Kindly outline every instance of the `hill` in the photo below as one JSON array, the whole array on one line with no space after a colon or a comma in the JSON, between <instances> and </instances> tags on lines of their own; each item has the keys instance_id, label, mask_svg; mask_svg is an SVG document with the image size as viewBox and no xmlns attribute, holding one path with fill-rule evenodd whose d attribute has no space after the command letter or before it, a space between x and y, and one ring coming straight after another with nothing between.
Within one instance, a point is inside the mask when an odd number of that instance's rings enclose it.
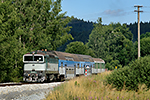
<instances>
[{"instance_id":1,"label":"hill","mask_svg":"<svg viewBox=\"0 0 150 100\"><path fill-rule=\"evenodd\" d=\"M137 31L138 27L138 26L136 22L135 23L131 23L128 25L126 26L129 28L133 35L133 42L137 41L138 35L138 29ZM145 34L146 32L150 32L150 22L143 22L145 23L141 22L140 25L140 34Z\"/></svg>"},{"instance_id":2,"label":"hill","mask_svg":"<svg viewBox=\"0 0 150 100\"><path fill-rule=\"evenodd\" d=\"M69 41L68 42L57 49L59 51L65 51L66 45L70 43L70 42L77 41L82 41L84 43L88 42L89 36L90 35L93 28L93 24L95 24L93 22L85 21L82 19L82 20L76 18L72 19L72 20L68 25L68 26L72 26L72 28L70 32L71 36L72 35L74 39L75 40Z\"/></svg>"},{"instance_id":3,"label":"hill","mask_svg":"<svg viewBox=\"0 0 150 100\"><path fill-rule=\"evenodd\" d=\"M96 23L82 20L75 18L68 24L68 26L72 26L72 28L70 32L69 33L73 36L74 40L70 41L69 41L65 44L61 46L58 48L56 49L59 51L65 51L66 45L70 43L71 42L76 41L80 41L84 43L88 42L89 36L90 35L92 30L93 30L94 26L92 25L96 24ZM132 40L133 42L137 41L138 36L137 32L138 33L137 27L137 23L136 22L134 23L126 24L130 31L132 32L133 36L133 40ZM140 23L141 27L141 34L145 34L146 32L150 32L150 22L142 22Z\"/></svg>"}]
</instances>

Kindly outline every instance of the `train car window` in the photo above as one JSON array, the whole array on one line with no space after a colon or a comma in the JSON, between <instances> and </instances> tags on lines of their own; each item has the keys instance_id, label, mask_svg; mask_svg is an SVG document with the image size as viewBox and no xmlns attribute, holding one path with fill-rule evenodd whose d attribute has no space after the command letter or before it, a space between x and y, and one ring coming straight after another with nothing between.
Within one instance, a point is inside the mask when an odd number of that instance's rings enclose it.
<instances>
[{"instance_id":1,"label":"train car window","mask_svg":"<svg viewBox=\"0 0 150 100\"><path fill-rule=\"evenodd\" d=\"M78 65L78 70L79 68L79 63Z\"/></svg>"},{"instance_id":2,"label":"train car window","mask_svg":"<svg viewBox=\"0 0 150 100\"><path fill-rule=\"evenodd\" d=\"M99 68L99 63L97 63L95 67L96 68L94 69Z\"/></svg>"},{"instance_id":3,"label":"train car window","mask_svg":"<svg viewBox=\"0 0 150 100\"><path fill-rule=\"evenodd\" d=\"M102 64L102 68L105 68L105 64L103 62Z\"/></svg>"},{"instance_id":4,"label":"train car window","mask_svg":"<svg viewBox=\"0 0 150 100\"><path fill-rule=\"evenodd\" d=\"M100 69L102 69L102 63L98 64L100 65Z\"/></svg>"},{"instance_id":5,"label":"train car window","mask_svg":"<svg viewBox=\"0 0 150 100\"><path fill-rule=\"evenodd\" d=\"M61 68L63 68L63 62L61 62Z\"/></svg>"}]
</instances>

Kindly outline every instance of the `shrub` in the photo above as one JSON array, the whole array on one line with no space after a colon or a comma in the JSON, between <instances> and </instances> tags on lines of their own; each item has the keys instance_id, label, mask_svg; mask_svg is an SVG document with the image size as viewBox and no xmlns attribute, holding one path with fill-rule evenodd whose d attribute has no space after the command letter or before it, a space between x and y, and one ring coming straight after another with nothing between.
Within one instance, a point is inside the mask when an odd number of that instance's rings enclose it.
<instances>
[{"instance_id":1,"label":"shrub","mask_svg":"<svg viewBox=\"0 0 150 100\"><path fill-rule=\"evenodd\" d=\"M150 80L149 82L150 78L150 56L148 56L140 58L140 60L135 60L135 61L131 63L127 66L123 68L121 68L112 72L111 74L107 76L106 84L113 84L111 85L119 90L122 90L124 86L126 88L124 89L133 90L138 90L138 85L140 84L144 84L148 87L146 88L150 88Z\"/></svg>"}]
</instances>

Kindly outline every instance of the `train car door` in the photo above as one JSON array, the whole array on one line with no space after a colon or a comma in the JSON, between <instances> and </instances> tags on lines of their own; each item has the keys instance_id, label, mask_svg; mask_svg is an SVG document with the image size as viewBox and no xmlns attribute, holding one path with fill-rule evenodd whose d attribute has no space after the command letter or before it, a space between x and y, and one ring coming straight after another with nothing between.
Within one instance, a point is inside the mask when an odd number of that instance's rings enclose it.
<instances>
[{"instance_id":1,"label":"train car door","mask_svg":"<svg viewBox=\"0 0 150 100\"><path fill-rule=\"evenodd\" d=\"M95 74L99 73L98 72L98 70L99 68L97 64L95 67Z\"/></svg>"},{"instance_id":2,"label":"train car door","mask_svg":"<svg viewBox=\"0 0 150 100\"><path fill-rule=\"evenodd\" d=\"M76 65L76 75L79 75L81 71L80 72L81 68L80 70L80 64L78 63L74 65Z\"/></svg>"},{"instance_id":3,"label":"train car door","mask_svg":"<svg viewBox=\"0 0 150 100\"><path fill-rule=\"evenodd\" d=\"M81 75L85 74L84 73L84 63L81 63Z\"/></svg>"},{"instance_id":4,"label":"train car door","mask_svg":"<svg viewBox=\"0 0 150 100\"><path fill-rule=\"evenodd\" d=\"M66 66L65 64L66 70L66 78L69 79L75 77L75 75L74 70L75 72L74 63L71 61L67 61Z\"/></svg>"},{"instance_id":5,"label":"train car door","mask_svg":"<svg viewBox=\"0 0 150 100\"><path fill-rule=\"evenodd\" d=\"M76 77L76 67L77 67L76 63L74 63L74 74Z\"/></svg>"},{"instance_id":6,"label":"train car door","mask_svg":"<svg viewBox=\"0 0 150 100\"><path fill-rule=\"evenodd\" d=\"M58 62L60 63L59 66L59 73L60 75L64 75L65 77L65 68L66 70L65 65L66 62L61 60Z\"/></svg>"},{"instance_id":7,"label":"train car door","mask_svg":"<svg viewBox=\"0 0 150 100\"><path fill-rule=\"evenodd\" d=\"M93 66L87 65L86 64L85 70L87 71L87 75L91 75L91 67Z\"/></svg>"}]
</instances>

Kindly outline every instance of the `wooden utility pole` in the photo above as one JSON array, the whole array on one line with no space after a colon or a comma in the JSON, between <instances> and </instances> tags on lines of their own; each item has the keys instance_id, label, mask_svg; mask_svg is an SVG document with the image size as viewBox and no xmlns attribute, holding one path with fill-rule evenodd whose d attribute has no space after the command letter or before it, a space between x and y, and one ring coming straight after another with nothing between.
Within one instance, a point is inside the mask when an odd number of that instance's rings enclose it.
<instances>
[{"instance_id":1,"label":"wooden utility pole","mask_svg":"<svg viewBox=\"0 0 150 100\"><path fill-rule=\"evenodd\" d=\"M137 5L133 7L137 7L138 9L139 10L134 10L134 12L138 12L138 59L140 59L140 12L144 12L142 11L140 11L140 7L144 7L142 6Z\"/></svg>"}]
</instances>

